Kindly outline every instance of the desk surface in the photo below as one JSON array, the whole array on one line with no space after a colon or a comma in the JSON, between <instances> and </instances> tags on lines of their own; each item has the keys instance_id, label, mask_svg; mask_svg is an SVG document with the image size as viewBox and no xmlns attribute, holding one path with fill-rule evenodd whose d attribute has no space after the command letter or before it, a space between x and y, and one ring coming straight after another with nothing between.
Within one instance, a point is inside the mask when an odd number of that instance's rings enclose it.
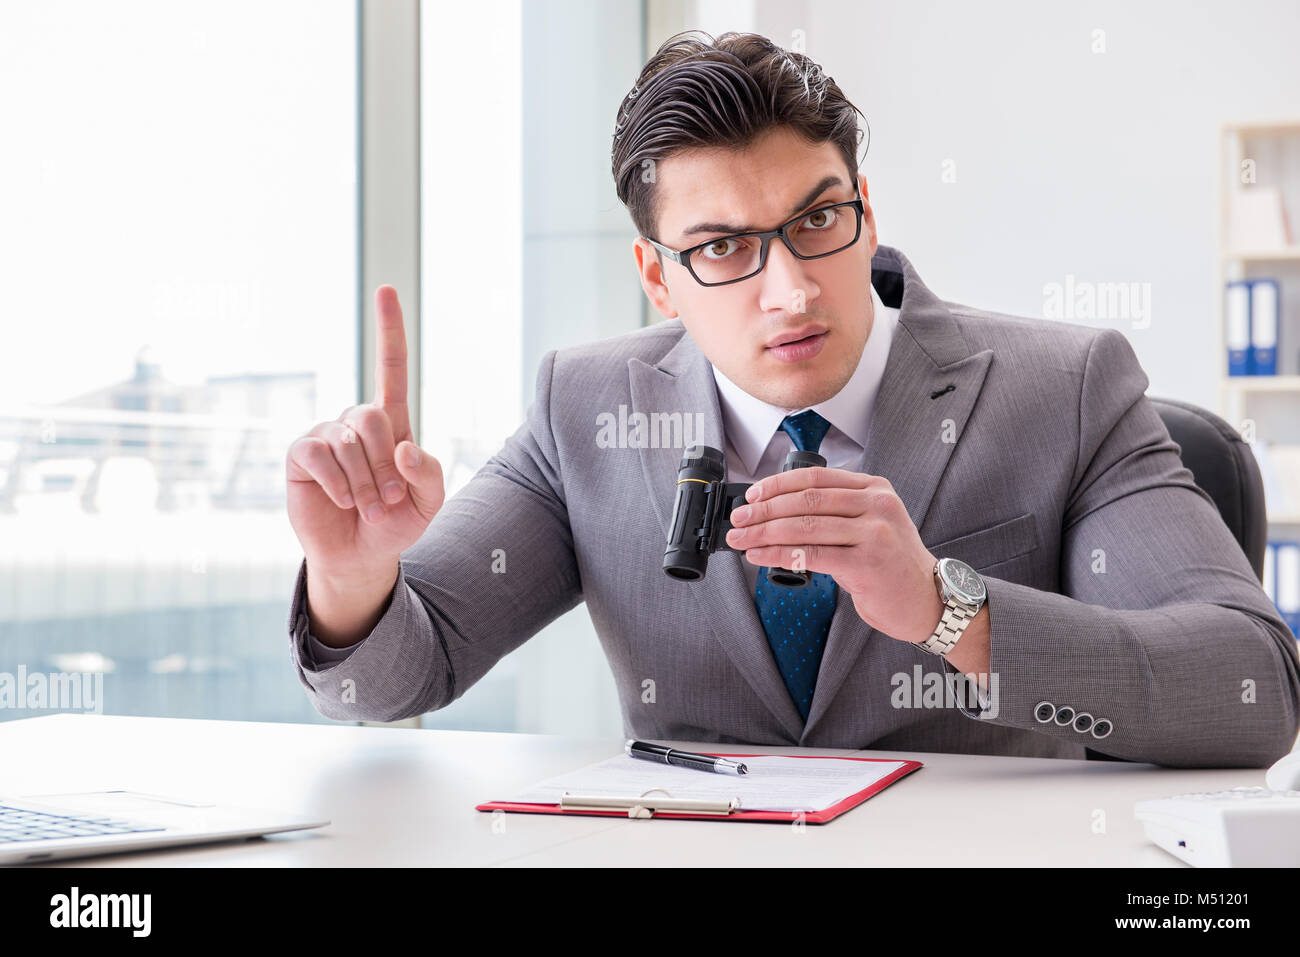
<instances>
[{"instance_id":1,"label":"desk surface","mask_svg":"<svg viewBox=\"0 0 1300 957\"><path fill-rule=\"evenodd\" d=\"M940 866L1186 866L1147 841L1133 815L1134 801L1188 792L1263 784L1265 769L1179 770L1125 763L908 752L765 748L670 742L683 748L765 754L850 755L921 760L926 765L826 826L516 814L495 815L473 809L537 781L618 754L624 742L538 735L69 714L0 722L6 795L122 788L233 804L290 809L332 820L328 827L229 844L142 852L62 862L68 866L268 866L585 865Z\"/></svg>"}]
</instances>

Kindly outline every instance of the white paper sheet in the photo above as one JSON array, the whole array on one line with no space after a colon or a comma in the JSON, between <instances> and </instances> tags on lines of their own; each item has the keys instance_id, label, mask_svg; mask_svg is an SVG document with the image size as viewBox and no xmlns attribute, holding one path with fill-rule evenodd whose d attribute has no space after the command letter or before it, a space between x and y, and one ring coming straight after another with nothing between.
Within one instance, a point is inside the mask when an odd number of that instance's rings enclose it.
<instances>
[{"instance_id":1,"label":"white paper sheet","mask_svg":"<svg viewBox=\"0 0 1300 957\"><path fill-rule=\"evenodd\" d=\"M872 785L905 765L903 761L872 761L776 756L758 756L734 758L747 766L748 774L739 776L659 764L621 754L604 761L543 781L506 800L515 803L558 804L563 793L623 797L640 796L652 788L662 788L675 798L724 800L738 798L741 810L794 811L821 811Z\"/></svg>"}]
</instances>

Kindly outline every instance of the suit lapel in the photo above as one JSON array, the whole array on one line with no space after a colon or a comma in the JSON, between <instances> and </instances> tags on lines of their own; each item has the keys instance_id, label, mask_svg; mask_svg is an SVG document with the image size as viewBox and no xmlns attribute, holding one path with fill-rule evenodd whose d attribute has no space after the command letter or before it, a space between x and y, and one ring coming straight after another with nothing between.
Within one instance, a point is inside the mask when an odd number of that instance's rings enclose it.
<instances>
[{"instance_id":1,"label":"suit lapel","mask_svg":"<svg viewBox=\"0 0 1300 957\"><path fill-rule=\"evenodd\" d=\"M804 725L775 663L744 576L741 554L720 550L709 557L706 576L696 583L672 582L672 587L681 591L683 602L695 601L702 624L711 630L716 640L793 742L798 740ZM633 413L682 413L683 421L702 411L703 435L695 435L692 440L726 451L713 367L684 330L680 340L655 367L636 359L629 360L630 392ZM639 449L641 466L649 495L662 530L661 549L666 546L676 491L677 472L684 448L652 448L641 442Z\"/></svg>"},{"instance_id":2,"label":"suit lapel","mask_svg":"<svg viewBox=\"0 0 1300 957\"><path fill-rule=\"evenodd\" d=\"M908 260L895 250L880 246L873 262L873 281L886 304L901 308L872 416L867 446L858 470L887 478L902 500L914 525L921 530L938 485L982 389L993 354L989 349L973 355L949 311L923 284ZM840 588L803 738L820 722L869 640L896 640L877 633L859 617L850 597ZM900 278L902 287L901 306L897 299Z\"/></svg>"}]
</instances>

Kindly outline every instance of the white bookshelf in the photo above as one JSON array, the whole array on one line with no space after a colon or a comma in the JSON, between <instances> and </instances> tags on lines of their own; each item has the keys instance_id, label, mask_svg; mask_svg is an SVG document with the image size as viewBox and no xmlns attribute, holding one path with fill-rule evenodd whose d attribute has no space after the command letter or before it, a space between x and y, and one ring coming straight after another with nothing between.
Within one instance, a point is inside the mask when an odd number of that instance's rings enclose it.
<instances>
[{"instance_id":1,"label":"white bookshelf","mask_svg":"<svg viewBox=\"0 0 1300 957\"><path fill-rule=\"evenodd\" d=\"M1236 251L1226 250L1222 251L1221 256L1226 262L1241 262L1245 263L1254 262L1263 263L1296 261L1300 260L1300 246L1290 245L1271 250L1256 249Z\"/></svg>"},{"instance_id":2,"label":"white bookshelf","mask_svg":"<svg viewBox=\"0 0 1300 957\"><path fill-rule=\"evenodd\" d=\"M1254 423L1256 440L1274 447L1300 446L1300 120L1229 123L1221 128L1220 210L1220 253L1216 289L1216 360L1220 382L1220 415L1240 431L1248 421ZM1273 376L1229 376L1227 369L1225 291L1228 281L1276 277L1280 286L1278 374ZM1231 208L1237 193L1253 186L1275 187L1280 190L1289 232L1286 243L1273 248L1231 247ZM1300 500L1284 503L1269 501L1269 538L1300 538ZM1249 158L1255 161L1255 184L1242 184L1242 163Z\"/></svg>"}]
</instances>

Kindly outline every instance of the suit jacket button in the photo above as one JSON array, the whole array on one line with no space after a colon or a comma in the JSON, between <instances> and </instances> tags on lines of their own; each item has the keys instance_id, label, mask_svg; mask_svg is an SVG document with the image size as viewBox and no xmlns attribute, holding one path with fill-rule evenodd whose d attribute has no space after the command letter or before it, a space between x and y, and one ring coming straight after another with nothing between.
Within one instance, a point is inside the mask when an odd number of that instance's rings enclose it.
<instances>
[{"instance_id":1,"label":"suit jacket button","mask_svg":"<svg viewBox=\"0 0 1300 957\"><path fill-rule=\"evenodd\" d=\"M1041 701L1036 705L1034 715L1036 720L1041 723L1046 723L1051 721L1056 711L1055 707L1050 701Z\"/></svg>"},{"instance_id":2,"label":"suit jacket button","mask_svg":"<svg viewBox=\"0 0 1300 957\"><path fill-rule=\"evenodd\" d=\"M1073 724L1074 729L1078 732L1085 733L1089 730L1093 723L1093 716L1085 712L1081 712L1076 715Z\"/></svg>"},{"instance_id":3,"label":"suit jacket button","mask_svg":"<svg viewBox=\"0 0 1300 957\"><path fill-rule=\"evenodd\" d=\"M1113 729L1112 722L1105 718L1097 719L1092 726L1091 731L1092 736L1099 739L1107 737Z\"/></svg>"},{"instance_id":4,"label":"suit jacket button","mask_svg":"<svg viewBox=\"0 0 1300 957\"><path fill-rule=\"evenodd\" d=\"M1075 714L1074 709L1068 706L1062 706L1056 710L1055 723L1060 726L1064 726L1068 725L1074 720Z\"/></svg>"}]
</instances>

